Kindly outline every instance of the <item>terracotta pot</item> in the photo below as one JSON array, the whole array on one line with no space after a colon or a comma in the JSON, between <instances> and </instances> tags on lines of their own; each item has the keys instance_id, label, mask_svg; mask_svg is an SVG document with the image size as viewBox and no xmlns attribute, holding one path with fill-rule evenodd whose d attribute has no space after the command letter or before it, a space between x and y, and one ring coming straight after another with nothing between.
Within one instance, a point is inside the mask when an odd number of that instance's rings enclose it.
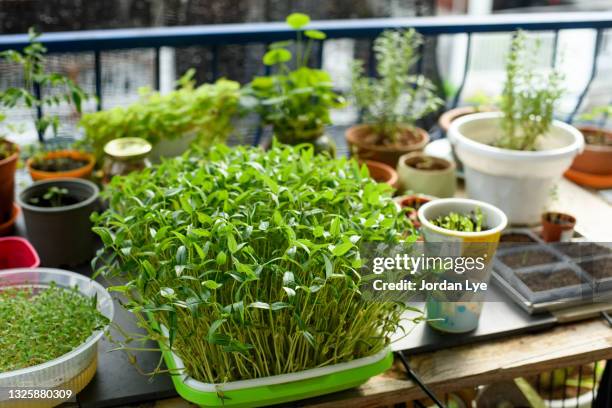
<instances>
[{"instance_id":1,"label":"terracotta pot","mask_svg":"<svg viewBox=\"0 0 612 408\"><path fill-rule=\"evenodd\" d=\"M14 177L19 154L19 149L17 145L4 140L0 142L1 143L12 146L16 151L10 156L0 161L0 224L10 219L13 212L14 194Z\"/></svg>"},{"instance_id":2,"label":"terracotta pot","mask_svg":"<svg viewBox=\"0 0 612 408\"><path fill-rule=\"evenodd\" d=\"M16 204L12 202L12 206L11 214L8 220L0 224L0 236L4 236L11 235L14 231L14 227L17 219L20 213L20 207Z\"/></svg>"},{"instance_id":3,"label":"terracotta pot","mask_svg":"<svg viewBox=\"0 0 612 408\"><path fill-rule=\"evenodd\" d=\"M398 185L398 175L396 171L391 167L383 163L378 162L369 160L366 160L362 162L365 163L368 168L369 172L371 178L380 183L385 183L396 189Z\"/></svg>"},{"instance_id":4,"label":"terracotta pot","mask_svg":"<svg viewBox=\"0 0 612 408\"><path fill-rule=\"evenodd\" d=\"M571 241L576 220L573 216L567 214L556 212L547 212L542 215L542 238L547 242L556 242L561 241L566 242Z\"/></svg>"},{"instance_id":5,"label":"terracotta pot","mask_svg":"<svg viewBox=\"0 0 612 408\"><path fill-rule=\"evenodd\" d=\"M38 170L32 167L33 159L31 158L27 160L26 165L31 176L34 181L63 178L81 178L86 179L90 177L95 164L95 157L91 154L74 150L60 150L58 151L49 152L44 155L44 159L63 158L71 158L75 160L80 160L87 161L87 164L79 168L67 171L50 172Z\"/></svg>"},{"instance_id":6,"label":"terracotta pot","mask_svg":"<svg viewBox=\"0 0 612 408\"><path fill-rule=\"evenodd\" d=\"M577 126L578 130L584 135L586 144L583 152L576 157L572 164L571 169L579 172L600 175L612 175L612 136L612 131L606 130L593 126ZM602 145L588 144L588 135L598 135L602 134L611 144L607 146Z\"/></svg>"},{"instance_id":7,"label":"terracotta pot","mask_svg":"<svg viewBox=\"0 0 612 408\"><path fill-rule=\"evenodd\" d=\"M442 198L446 198L454 196L456 189L456 185L455 164L442 158L430 156L424 154L420 152L414 152L401 156L397 166L397 170L399 177L400 186L404 191L408 191L430 195ZM431 166L429 169L416 167L419 164L427 160Z\"/></svg>"},{"instance_id":8,"label":"terracotta pot","mask_svg":"<svg viewBox=\"0 0 612 408\"><path fill-rule=\"evenodd\" d=\"M373 144L367 141L367 137L373 135L373 128L369 125L357 125L349 128L345 134L351 156L363 160L371 160L384 163L394 168L396 167L399 159L401 155L414 151L419 151L423 149L429 141L429 136L427 132L420 128L415 128L410 132L418 139L414 143L403 145L399 144L389 145L381 145Z\"/></svg>"},{"instance_id":9,"label":"terracotta pot","mask_svg":"<svg viewBox=\"0 0 612 408\"><path fill-rule=\"evenodd\" d=\"M395 199L393 200L398 204L401 209L409 208L411 210L406 211L406 215L412 222L415 228L418 228L422 225L418 219L418 211L421 206L437 198L436 197L424 195L416 194L411 194L393 198Z\"/></svg>"}]
</instances>

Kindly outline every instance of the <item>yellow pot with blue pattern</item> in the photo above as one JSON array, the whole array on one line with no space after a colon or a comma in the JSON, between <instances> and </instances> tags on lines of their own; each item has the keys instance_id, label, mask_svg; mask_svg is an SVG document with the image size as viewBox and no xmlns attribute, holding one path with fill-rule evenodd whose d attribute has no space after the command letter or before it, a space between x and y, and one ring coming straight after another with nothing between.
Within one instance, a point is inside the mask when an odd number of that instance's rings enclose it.
<instances>
[{"instance_id":1,"label":"yellow pot with blue pattern","mask_svg":"<svg viewBox=\"0 0 612 408\"><path fill-rule=\"evenodd\" d=\"M450 279L460 283L464 288L470 285L466 281L470 281L472 286L488 284L490 277L493 260L499 241L501 233L507 225L507 218L503 211L492 205L481 201L461 198L448 198L435 200L425 204L418 210L418 217L421 224L421 231L427 248L435 248L436 256L463 258L463 263L467 259L472 259L476 265L480 262L481 268L474 267L466 274L450 270L443 271L446 280ZM464 292L458 291L448 297L440 296L439 292L429 294L426 306L427 319L430 326L440 331L454 333L462 333L472 331L477 327L486 293L486 291L472 293L466 290ZM455 231L442 228L433 224L432 220L454 213L467 215L476 212L478 208L482 212L484 227L482 231L472 232Z\"/></svg>"}]
</instances>

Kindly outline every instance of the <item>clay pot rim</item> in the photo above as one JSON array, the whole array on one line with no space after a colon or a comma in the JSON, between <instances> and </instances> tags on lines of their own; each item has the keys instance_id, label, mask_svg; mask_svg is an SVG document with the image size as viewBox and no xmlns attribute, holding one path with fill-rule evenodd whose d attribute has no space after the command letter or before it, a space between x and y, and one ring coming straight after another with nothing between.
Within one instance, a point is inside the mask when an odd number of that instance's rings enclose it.
<instances>
[{"instance_id":1,"label":"clay pot rim","mask_svg":"<svg viewBox=\"0 0 612 408\"><path fill-rule=\"evenodd\" d=\"M5 222L0 224L0 230L2 230L11 226L14 225L21 211L21 209L19 205L15 202L13 202L12 207L11 217L6 221Z\"/></svg>"},{"instance_id":2,"label":"clay pot rim","mask_svg":"<svg viewBox=\"0 0 612 408\"><path fill-rule=\"evenodd\" d=\"M14 153L7 157L1 160L0 161L0 166L6 165L7 164L18 159L20 151L19 145L16 143L9 141L5 139L0 139L0 143L3 143L12 145L16 150Z\"/></svg>"},{"instance_id":3,"label":"clay pot rim","mask_svg":"<svg viewBox=\"0 0 612 408\"><path fill-rule=\"evenodd\" d=\"M361 132L368 129L372 130L372 125L368 124L358 124L349 127L345 133L345 137L349 143L372 151L385 153L402 151L407 152L417 150L421 150L429 141L429 135L426 130L419 127L411 127L406 125L406 129L416 135L421 137L420 141L406 145L394 144L396 145L380 145L365 143L357 136ZM368 134L374 133L371 130Z\"/></svg>"},{"instance_id":4,"label":"clay pot rim","mask_svg":"<svg viewBox=\"0 0 612 408\"><path fill-rule=\"evenodd\" d=\"M552 225L558 227L562 229L569 229L574 228L576 223L576 219L573 215L566 213L558 211L547 211L542 214L541 219L542 225ZM546 216L550 214L557 214L566 218L570 222L566 224L558 224L548 220Z\"/></svg>"},{"instance_id":5,"label":"clay pot rim","mask_svg":"<svg viewBox=\"0 0 612 408\"><path fill-rule=\"evenodd\" d=\"M391 185L394 189L399 179L399 177L395 169L388 165L384 163L372 160L364 160L359 163L365 163L368 168L372 167L381 170L389 175L389 179L381 182Z\"/></svg>"},{"instance_id":6,"label":"clay pot rim","mask_svg":"<svg viewBox=\"0 0 612 408\"><path fill-rule=\"evenodd\" d=\"M33 159L31 156L26 162L26 166L33 179L36 174L37 180L48 179L64 178L66 177L79 178L88 176L92 171L96 161L93 154L73 149L63 149L61 150L53 151L45 153L44 157L46 158L50 155L54 155L56 157L67 157L74 158L75 156L87 160L86 164L80 167L70 170L54 171L54 172L38 170L32 167Z\"/></svg>"},{"instance_id":7,"label":"clay pot rim","mask_svg":"<svg viewBox=\"0 0 612 408\"><path fill-rule=\"evenodd\" d=\"M589 132L594 133L596 132L605 134L607 138L612 139L612 131L607 129L601 128L597 126L593 125L580 125L575 127L582 133ZM585 150L588 150L596 152L608 153L612 153L612 146L605 146L593 144L588 144L585 137Z\"/></svg>"},{"instance_id":8,"label":"clay pot rim","mask_svg":"<svg viewBox=\"0 0 612 408\"><path fill-rule=\"evenodd\" d=\"M422 152L411 152L401 156L398 162L398 167L408 168L412 171L419 173L426 174L445 174L450 172L454 173L456 169L456 165L452 162L443 158L426 154ZM412 159L418 157L424 157L431 158L435 161L444 163L447 166L443 169L422 169L416 168L406 163L407 160Z\"/></svg>"}]
</instances>

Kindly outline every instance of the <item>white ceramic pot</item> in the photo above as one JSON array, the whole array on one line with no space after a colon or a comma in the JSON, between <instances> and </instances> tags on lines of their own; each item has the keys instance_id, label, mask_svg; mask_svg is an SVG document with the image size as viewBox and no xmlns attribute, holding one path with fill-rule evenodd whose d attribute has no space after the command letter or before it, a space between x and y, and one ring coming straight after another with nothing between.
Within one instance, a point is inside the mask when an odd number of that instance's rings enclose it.
<instances>
[{"instance_id":1,"label":"white ceramic pot","mask_svg":"<svg viewBox=\"0 0 612 408\"><path fill-rule=\"evenodd\" d=\"M150 156L151 160L156 163L160 162L162 158L172 158L183 154L189 147L191 143L197 138L197 132L188 132L177 138L169 139L164 138L154 145L151 151Z\"/></svg>"},{"instance_id":2,"label":"white ceramic pot","mask_svg":"<svg viewBox=\"0 0 612 408\"><path fill-rule=\"evenodd\" d=\"M469 197L490 203L498 207L505 213L512 224L537 224L549 198L551 191L555 183L570 166L575 156L584 149L584 140L582 134L574 127L559 121L554 121L548 133L540 137L536 151L523 151L498 148L490 145L502 134L501 124L502 112L485 112L465 116L453 121L447 135L464 165L467 193Z\"/></svg>"},{"instance_id":3,"label":"white ceramic pot","mask_svg":"<svg viewBox=\"0 0 612 408\"><path fill-rule=\"evenodd\" d=\"M420 152L413 152L401 156L398 162L397 171L401 187L404 192L411 191L418 194L423 194L444 198L454 196L456 189L456 182L455 167L454 163L442 158L426 155ZM416 167L416 164L423 160L430 160L436 167L433 169L420 169Z\"/></svg>"}]
</instances>

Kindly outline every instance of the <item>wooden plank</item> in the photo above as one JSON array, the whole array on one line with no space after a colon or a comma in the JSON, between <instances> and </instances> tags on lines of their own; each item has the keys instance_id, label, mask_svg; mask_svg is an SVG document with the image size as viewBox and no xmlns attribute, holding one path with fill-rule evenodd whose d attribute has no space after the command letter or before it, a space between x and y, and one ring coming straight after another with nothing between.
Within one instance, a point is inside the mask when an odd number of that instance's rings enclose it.
<instances>
[{"instance_id":1,"label":"wooden plank","mask_svg":"<svg viewBox=\"0 0 612 408\"><path fill-rule=\"evenodd\" d=\"M411 364L424 382L440 395L463 388L506 380L572 365L577 365L605 359L612 359L612 330L602 320L598 319L558 327L547 332L530 335L517 336L484 344L457 347L446 350L416 355L411 358ZM422 391L411 382L403 379L404 372L397 364L392 371L381 376L375 377L359 388L304 401L296 406L304 406L322 408L330 408L335 406L368 407L376 407L395 404L424 397Z\"/></svg>"}]
</instances>

